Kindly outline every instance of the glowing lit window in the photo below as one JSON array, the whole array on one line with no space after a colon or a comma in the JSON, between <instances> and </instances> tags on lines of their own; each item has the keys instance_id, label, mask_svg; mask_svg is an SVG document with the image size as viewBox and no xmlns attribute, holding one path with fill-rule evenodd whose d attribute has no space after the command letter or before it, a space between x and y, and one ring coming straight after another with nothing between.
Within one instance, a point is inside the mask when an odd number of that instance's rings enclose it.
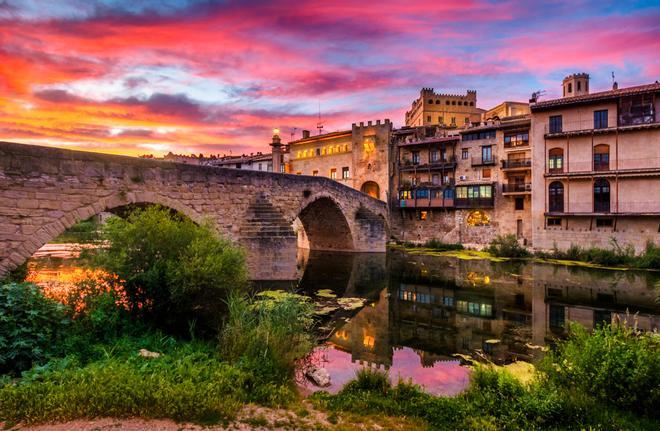
<instances>
[{"instance_id":1,"label":"glowing lit window","mask_svg":"<svg viewBox=\"0 0 660 431\"><path fill-rule=\"evenodd\" d=\"M459 300L456 304L457 304L457 310L461 312L467 312L468 308L468 302L463 300Z\"/></svg>"},{"instance_id":2,"label":"glowing lit window","mask_svg":"<svg viewBox=\"0 0 660 431\"><path fill-rule=\"evenodd\" d=\"M374 347L375 343L375 339L374 337L369 335L365 335L363 339L363 345L368 348L372 349Z\"/></svg>"},{"instance_id":3,"label":"glowing lit window","mask_svg":"<svg viewBox=\"0 0 660 431\"><path fill-rule=\"evenodd\" d=\"M422 220L427 220L428 214L428 212L426 211L420 211L419 215L419 219Z\"/></svg>"},{"instance_id":4,"label":"glowing lit window","mask_svg":"<svg viewBox=\"0 0 660 431\"><path fill-rule=\"evenodd\" d=\"M476 211L471 211L467 218L466 222L468 226L486 226L490 225L490 217L485 212L478 210L474 210Z\"/></svg>"},{"instance_id":5,"label":"glowing lit window","mask_svg":"<svg viewBox=\"0 0 660 431\"><path fill-rule=\"evenodd\" d=\"M333 179L337 179L337 172L336 168L332 168L330 171L330 178Z\"/></svg>"}]
</instances>

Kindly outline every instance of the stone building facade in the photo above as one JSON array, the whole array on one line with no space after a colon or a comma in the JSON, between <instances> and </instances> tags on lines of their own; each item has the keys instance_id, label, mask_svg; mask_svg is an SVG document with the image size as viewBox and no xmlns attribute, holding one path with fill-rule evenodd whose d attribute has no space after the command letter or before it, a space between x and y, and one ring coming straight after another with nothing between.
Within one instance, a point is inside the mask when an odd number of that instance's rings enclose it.
<instances>
[{"instance_id":1,"label":"stone building facade","mask_svg":"<svg viewBox=\"0 0 660 431\"><path fill-rule=\"evenodd\" d=\"M573 244L611 248L613 238L621 245L632 244L639 252L649 240L660 244L660 200L656 194L660 189L660 123L657 116L660 108L660 83L619 89L615 84L612 90L590 94L588 74L576 74L565 78L563 84L563 98L532 103L531 138L534 143L532 151L533 168L533 241L535 248L548 249L556 246L564 250Z\"/></svg>"},{"instance_id":2,"label":"stone building facade","mask_svg":"<svg viewBox=\"0 0 660 431\"><path fill-rule=\"evenodd\" d=\"M453 127L463 127L470 124L480 122L483 111L482 109L477 108L477 93L473 90L468 90L465 95L439 94L434 92L434 88L423 88L420 92L420 96L412 102L411 109L405 113L405 125L410 127L434 125Z\"/></svg>"},{"instance_id":3,"label":"stone building facade","mask_svg":"<svg viewBox=\"0 0 660 431\"><path fill-rule=\"evenodd\" d=\"M400 129L393 132L393 151L397 153L392 189L397 191L397 196L391 201L392 224L399 239L421 243L433 237L446 242L458 242L470 244L488 244L497 234L515 234L522 243L530 244L532 237L531 212L531 154L529 137L530 117L523 115L487 121L459 131L433 126Z\"/></svg>"},{"instance_id":4,"label":"stone building facade","mask_svg":"<svg viewBox=\"0 0 660 431\"><path fill-rule=\"evenodd\" d=\"M390 153L389 148L392 129L392 123L387 119L382 121L353 124L350 130L341 131L312 136L307 131L303 131L303 137L289 143L285 158L286 172L295 174L327 177L381 200L387 201L389 196L389 171Z\"/></svg>"}]
</instances>

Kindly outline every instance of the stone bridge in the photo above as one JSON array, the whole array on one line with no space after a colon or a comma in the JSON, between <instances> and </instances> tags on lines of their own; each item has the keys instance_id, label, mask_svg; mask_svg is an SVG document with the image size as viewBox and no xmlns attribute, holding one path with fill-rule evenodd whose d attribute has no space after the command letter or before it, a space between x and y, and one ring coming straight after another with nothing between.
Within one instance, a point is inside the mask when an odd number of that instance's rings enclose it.
<instances>
[{"instance_id":1,"label":"stone bridge","mask_svg":"<svg viewBox=\"0 0 660 431\"><path fill-rule=\"evenodd\" d=\"M297 244L302 236L311 250L325 250L367 252L384 252L388 235L388 215L385 203L353 189L326 178L188 165L153 160L0 142L0 275L20 265L37 250L77 222L99 213L132 204L158 204L177 210L197 222L210 221L218 231L246 248L252 279L295 279Z\"/></svg>"}]
</instances>

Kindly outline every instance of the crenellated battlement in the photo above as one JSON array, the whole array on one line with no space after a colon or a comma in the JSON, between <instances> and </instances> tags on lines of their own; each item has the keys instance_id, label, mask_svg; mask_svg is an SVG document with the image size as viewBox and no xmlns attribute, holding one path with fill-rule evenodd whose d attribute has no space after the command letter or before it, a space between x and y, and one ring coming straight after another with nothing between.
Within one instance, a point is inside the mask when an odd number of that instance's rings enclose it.
<instances>
[{"instance_id":1,"label":"crenellated battlement","mask_svg":"<svg viewBox=\"0 0 660 431\"><path fill-rule=\"evenodd\" d=\"M354 130L364 128L368 128L373 127L375 126L380 127L388 125L391 125L391 121L387 118L382 121L380 119L373 121L367 121L367 122L366 126L364 122L357 123L353 123L352 125L352 129Z\"/></svg>"}]
</instances>

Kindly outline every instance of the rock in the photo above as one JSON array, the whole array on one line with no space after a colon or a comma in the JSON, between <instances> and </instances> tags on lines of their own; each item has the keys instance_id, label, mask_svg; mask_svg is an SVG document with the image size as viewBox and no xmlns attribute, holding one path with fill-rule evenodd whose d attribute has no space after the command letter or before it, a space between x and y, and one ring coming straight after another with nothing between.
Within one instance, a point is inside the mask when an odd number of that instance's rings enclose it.
<instances>
[{"instance_id":1,"label":"rock","mask_svg":"<svg viewBox=\"0 0 660 431\"><path fill-rule=\"evenodd\" d=\"M147 349L141 349L139 350L139 354L141 357L148 358L157 358L161 356L161 354L160 353L148 351Z\"/></svg>"},{"instance_id":2,"label":"rock","mask_svg":"<svg viewBox=\"0 0 660 431\"><path fill-rule=\"evenodd\" d=\"M330 376L328 371L324 368L316 367L312 367L306 370L305 374L310 381L319 387L326 387L330 386L331 382Z\"/></svg>"}]
</instances>

